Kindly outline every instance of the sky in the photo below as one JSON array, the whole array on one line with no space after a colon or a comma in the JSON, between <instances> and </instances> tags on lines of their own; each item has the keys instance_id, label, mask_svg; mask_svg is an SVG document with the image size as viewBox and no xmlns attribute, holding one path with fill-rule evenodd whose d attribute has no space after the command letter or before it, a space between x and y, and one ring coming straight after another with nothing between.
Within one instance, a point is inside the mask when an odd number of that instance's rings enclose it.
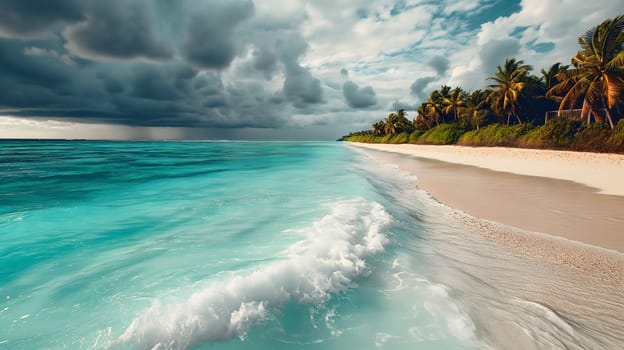
<instances>
[{"instance_id":1,"label":"sky","mask_svg":"<svg viewBox=\"0 0 624 350\"><path fill-rule=\"evenodd\" d=\"M0 0L0 138L159 139L333 140L348 132L365 129L399 107L412 112L432 90L444 84L469 89L481 88L506 57L516 57L540 70L556 62L568 63L578 49L577 38L587 30L624 12L624 0L287 0Z\"/></svg>"}]
</instances>

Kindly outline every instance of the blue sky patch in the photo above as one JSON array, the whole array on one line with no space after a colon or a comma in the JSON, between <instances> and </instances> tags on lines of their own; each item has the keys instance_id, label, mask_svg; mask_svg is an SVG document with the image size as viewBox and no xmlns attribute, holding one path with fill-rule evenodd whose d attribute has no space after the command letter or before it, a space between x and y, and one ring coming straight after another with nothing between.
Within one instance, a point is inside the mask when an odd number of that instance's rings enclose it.
<instances>
[{"instance_id":1,"label":"blue sky patch","mask_svg":"<svg viewBox=\"0 0 624 350\"><path fill-rule=\"evenodd\" d=\"M500 17L507 17L521 10L520 0L495 0L494 2L490 2L485 4L482 9L471 14L468 14L464 17L467 21L468 25L468 29L473 30L480 28L483 23L495 20Z\"/></svg>"},{"instance_id":2,"label":"blue sky patch","mask_svg":"<svg viewBox=\"0 0 624 350\"><path fill-rule=\"evenodd\" d=\"M546 53L551 51L555 48L555 44L551 42L545 42L541 43L537 43L528 45L529 48L539 53Z\"/></svg>"}]
</instances>

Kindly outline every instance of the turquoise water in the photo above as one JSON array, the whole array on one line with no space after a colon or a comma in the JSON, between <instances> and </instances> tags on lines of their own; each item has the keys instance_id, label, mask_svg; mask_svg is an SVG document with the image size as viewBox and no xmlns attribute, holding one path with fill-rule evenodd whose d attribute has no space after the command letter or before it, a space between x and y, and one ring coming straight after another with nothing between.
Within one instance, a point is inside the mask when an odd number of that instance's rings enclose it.
<instances>
[{"instance_id":1,"label":"turquoise water","mask_svg":"<svg viewBox=\"0 0 624 350\"><path fill-rule=\"evenodd\" d=\"M474 345L470 322L460 311L441 304L441 310L425 311L425 303L447 303L445 288L415 276L408 287L398 285L402 272L397 262L400 240L387 198L383 197L370 175L355 165L358 154L336 143L238 143L180 142L142 143L100 142L2 142L0 150L0 310L0 345L12 349L152 349L210 348L217 349L344 348L386 346L397 349L466 348ZM458 319L460 330L447 327L448 319Z\"/></svg>"},{"instance_id":2,"label":"turquoise water","mask_svg":"<svg viewBox=\"0 0 624 350\"><path fill-rule=\"evenodd\" d=\"M582 344L610 344L619 340L618 320L601 327L574 327L585 330L571 333L565 311L537 303L536 298L519 295L525 281L546 286L558 276L552 290L566 290L582 284L570 277L500 250L490 242L462 233L465 229L450 217L447 210L413 187L413 179L368 160L365 155L337 143L239 142L155 142L1 141L0 150L0 349L449 349L508 348L583 348ZM608 309L614 305L608 290L598 290L592 305L599 305L601 291Z\"/></svg>"}]
</instances>

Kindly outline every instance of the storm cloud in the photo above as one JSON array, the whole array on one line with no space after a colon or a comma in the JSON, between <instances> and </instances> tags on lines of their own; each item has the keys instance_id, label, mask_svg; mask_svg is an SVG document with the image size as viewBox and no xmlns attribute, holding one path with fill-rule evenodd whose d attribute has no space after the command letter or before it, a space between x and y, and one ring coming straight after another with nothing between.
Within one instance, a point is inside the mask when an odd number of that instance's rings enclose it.
<instances>
[{"instance_id":1,"label":"storm cloud","mask_svg":"<svg viewBox=\"0 0 624 350\"><path fill-rule=\"evenodd\" d=\"M324 102L323 97L323 92L320 79L313 76L309 69L300 64L301 57L305 54L308 49L308 44L305 40L299 33L292 31L281 31L278 35L275 41L275 49L280 61L284 68L285 78L283 85L283 92L287 99L295 106L300 109L308 107L310 105L320 104Z\"/></svg>"},{"instance_id":2,"label":"storm cloud","mask_svg":"<svg viewBox=\"0 0 624 350\"><path fill-rule=\"evenodd\" d=\"M425 89L430 83L435 81L437 77L423 77L417 79L411 84L410 89L411 94L418 97L423 98L426 94Z\"/></svg>"},{"instance_id":3,"label":"storm cloud","mask_svg":"<svg viewBox=\"0 0 624 350\"><path fill-rule=\"evenodd\" d=\"M51 117L85 122L112 123L136 126L159 126L237 128L272 128L290 124L287 117L297 112L312 113L311 106L325 103L321 81L299 62L310 47L297 28L282 24L272 29L252 21L255 9L253 2L245 0L229 1L213 0L163 4L144 1L55 1L45 2L0 0L1 15L9 19L0 23L0 35L12 39L0 39L0 89L7 91L0 96L0 107L7 113L14 116ZM270 80L274 75L284 76L281 85L276 86L246 79L246 74L230 69L235 58L243 59L252 69ZM158 19L158 13L177 14L174 19ZM28 20L32 25L21 25ZM227 70L228 80L223 81Z\"/></svg>"},{"instance_id":4,"label":"storm cloud","mask_svg":"<svg viewBox=\"0 0 624 350\"><path fill-rule=\"evenodd\" d=\"M353 108L364 108L374 106L377 102L376 94L371 86L367 86L361 89L358 85L351 81L348 81L343 84L343 94L348 105Z\"/></svg>"},{"instance_id":5,"label":"storm cloud","mask_svg":"<svg viewBox=\"0 0 624 350\"><path fill-rule=\"evenodd\" d=\"M249 18L253 13L254 6L251 1L220 1L206 6L192 15L187 32L187 38L182 48L182 54L193 64L201 68L210 69L222 69L227 67L237 54L241 47L236 31L240 23Z\"/></svg>"},{"instance_id":6,"label":"storm cloud","mask_svg":"<svg viewBox=\"0 0 624 350\"><path fill-rule=\"evenodd\" d=\"M95 1L92 6L85 21L67 27L63 33L67 41L66 46L72 54L91 59L127 59L142 58L150 60L165 60L172 57L172 51L156 39L151 21L142 8L135 4L124 6L124 2L118 1L109 1L103 2Z\"/></svg>"},{"instance_id":7,"label":"storm cloud","mask_svg":"<svg viewBox=\"0 0 624 350\"><path fill-rule=\"evenodd\" d=\"M2 0L0 3L0 37L19 38L32 38L45 34L47 30L58 24L65 23L71 23L84 19L83 1L79 0L56 0L52 1L26 0Z\"/></svg>"}]
</instances>

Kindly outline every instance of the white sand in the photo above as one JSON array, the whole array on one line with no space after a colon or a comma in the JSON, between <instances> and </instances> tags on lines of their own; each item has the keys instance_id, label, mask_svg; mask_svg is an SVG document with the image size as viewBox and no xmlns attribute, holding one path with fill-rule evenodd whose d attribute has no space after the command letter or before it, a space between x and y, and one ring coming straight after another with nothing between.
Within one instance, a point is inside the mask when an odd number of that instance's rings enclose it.
<instances>
[{"instance_id":1,"label":"white sand","mask_svg":"<svg viewBox=\"0 0 624 350\"><path fill-rule=\"evenodd\" d=\"M374 144L352 143L360 147L393 152L454 163L475 166L492 170L524 175L535 176L573 181L595 188L601 193L624 196L624 155L561 151L524 149L516 148L490 147L440 146L403 144L394 145L388 144Z\"/></svg>"},{"instance_id":2,"label":"white sand","mask_svg":"<svg viewBox=\"0 0 624 350\"><path fill-rule=\"evenodd\" d=\"M532 232L539 232L614 251L624 253L624 190L620 184L624 177L624 156L615 155L544 151L540 150L521 150L501 148L473 148L448 146L382 145L356 144L357 148L381 164L396 165L401 170L416 176L415 185L427 192L437 200L452 208L458 209L474 217L500 223ZM506 170L507 165L515 170L515 174ZM484 153L483 158L478 157L480 152ZM595 172L597 178L589 177ZM598 188L603 192L596 192Z\"/></svg>"}]
</instances>

